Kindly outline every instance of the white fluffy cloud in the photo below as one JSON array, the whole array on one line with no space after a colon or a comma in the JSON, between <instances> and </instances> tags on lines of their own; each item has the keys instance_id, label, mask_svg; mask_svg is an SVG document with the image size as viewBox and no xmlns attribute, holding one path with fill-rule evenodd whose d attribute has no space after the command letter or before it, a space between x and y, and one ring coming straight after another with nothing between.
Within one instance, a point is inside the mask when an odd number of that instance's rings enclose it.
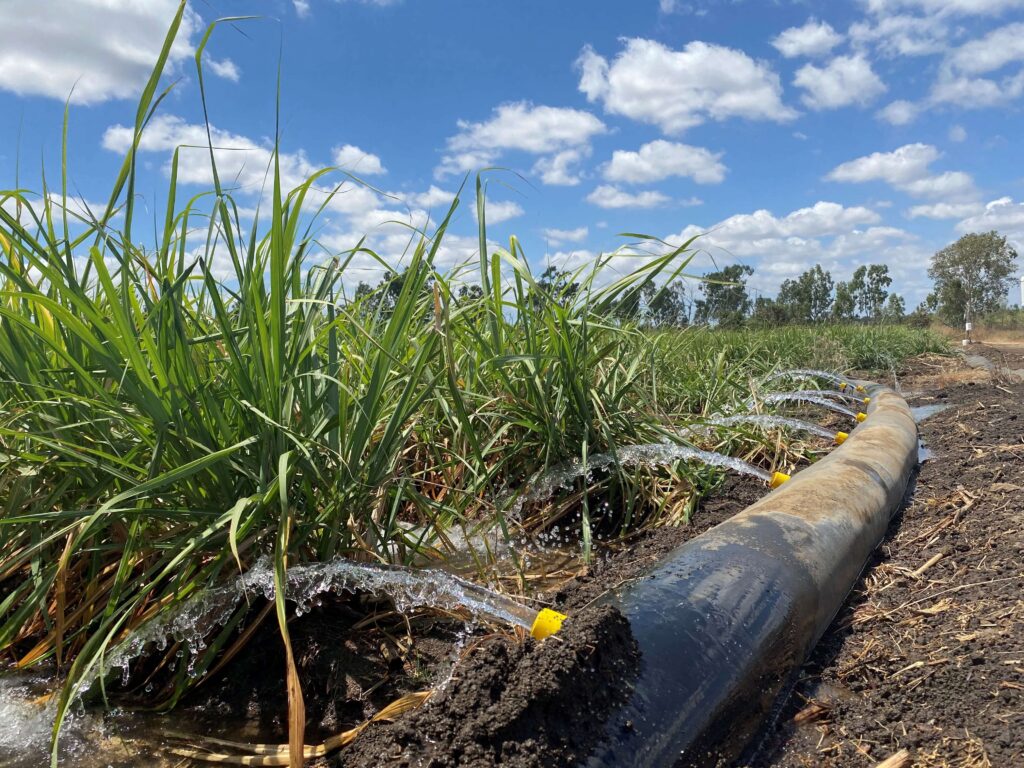
<instances>
[{"instance_id":1,"label":"white fluffy cloud","mask_svg":"<svg viewBox=\"0 0 1024 768\"><path fill-rule=\"evenodd\" d=\"M949 64L958 71L970 75L982 74L998 70L1010 63L1024 60L1024 23L1017 22L998 28L980 38L967 42L952 52L949 58Z\"/></svg>"},{"instance_id":2,"label":"white fluffy cloud","mask_svg":"<svg viewBox=\"0 0 1024 768\"><path fill-rule=\"evenodd\" d=\"M426 192L407 194L403 196L409 204L429 210L436 207L443 206L448 209L455 198L456 194L442 189L432 184Z\"/></svg>"},{"instance_id":3,"label":"white fluffy cloud","mask_svg":"<svg viewBox=\"0 0 1024 768\"><path fill-rule=\"evenodd\" d=\"M160 153L169 158L175 149L179 149L178 182L210 188L213 183L205 125L188 122L174 115L157 115L146 127L139 146L140 153ZM258 195L272 183L273 147L269 140L258 140L211 126L211 137L220 180L224 187L241 195ZM426 212L394 210L385 206L390 202L368 187L336 177L333 182L322 180L310 190L310 201L316 204L327 202L327 213L342 214L354 231L364 233L393 221L426 220ZM282 188L289 190L301 184L323 167L310 161L303 151L279 153ZM108 150L123 153L130 149L134 128L115 124L104 131L103 146ZM359 150L350 144L335 149L335 160L352 159ZM379 166L379 159L372 155L361 155L371 167L374 160ZM165 171L171 167L168 160Z\"/></svg>"},{"instance_id":4,"label":"white fluffy cloud","mask_svg":"<svg viewBox=\"0 0 1024 768\"><path fill-rule=\"evenodd\" d=\"M967 173L955 171L929 175L907 183L901 188L907 193L916 197L928 197L947 200L958 200L974 198L976 193L972 177Z\"/></svg>"},{"instance_id":5,"label":"white fluffy cloud","mask_svg":"<svg viewBox=\"0 0 1024 768\"><path fill-rule=\"evenodd\" d=\"M334 164L358 176L371 175L378 175L387 173L378 155L366 152L355 145L346 144L333 148L332 155Z\"/></svg>"},{"instance_id":6,"label":"white fluffy cloud","mask_svg":"<svg viewBox=\"0 0 1024 768\"><path fill-rule=\"evenodd\" d=\"M949 139L954 142L962 142L966 140L968 135L966 129L960 125L954 125L950 127L948 134Z\"/></svg>"},{"instance_id":7,"label":"white fluffy cloud","mask_svg":"<svg viewBox=\"0 0 1024 768\"><path fill-rule=\"evenodd\" d=\"M913 206L907 212L908 218L926 218L939 220L948 219L960 219L973 215L983 208L980 204L970 202L966 203L941 203Z\"/></svg>"},{"instance_id":8,"label":"white fluffy cloud","mask_svg":"<svg viewBox=\"0 0 1024 768\"><path fill-rule=\"evenodd\" d=\"M371 247L380 248L379 253L400 256L413 233L410 227L424 228L430 216L423 208L403 209L396 201L382 196L368 187L338 177L332 180L323 178L309 190L310 205L327 204L323 221L329 232L343 228L354 237L369 235ZM174 115L159 115L151 121L143 135L139 148L140 153L159 153L168 158L179 147L178 182L210 188L212 183L205 125L189 123ZM223 185L239 196L259 196L269 185L273 149L270 142L232 133L213 126L211 132L220 177ZM283 189L288 190L301 184L323 166L311 162L303 152L281 152L279 158ZM116 125L106 129L102 145L111 151L124 152L130 147L134 130L129 127ZM425 196L438 196L432 188Z\"/></svg>"},{"instance_id":9,"label":"white fluffy cloud","mask_svg":"<svg viewBox=\"0 0 1024 768\"><path fill-rule=\"evenodd\" d=\"M949 26L945 20L935 15L921 16L901 14L883 16L852 23L848 32L851 42L856 49L872 47L880 54L887 57L908 56L923 56L942 52L948 46Z\"/></svg>"},{"instance_id":10,"label":"white fluffy cloud","mask_svg":"<svg viewBox=\"0 0 1024 768\"><path fill-rule=\"evenodd\" d=\"M552 245L557 246L567 243L579 243L584 241L589 235L589 229L585 226L573 229L568 229L546 228L542 230L543 237Z\"/></svg>"},{"instance_id":11,"label":"white fluffy cloud","mask_svg":"<svg viewBox=\"0 0 1024 768\"><path fill-rule=\"evenodd\" d=\"M893 125L900 126L909 124L913 122L921 111L920 106L912 102L905 100L895 100L887 105L876 113L877 117Z\"/></svg>"},{"instance_id":12,"label":"white fluffy cloud","mask_svg":"<svg viewBox=\"0 0 1024 768\"><path fill-rule=\"evenodd\" d=\"M233 82L239 82L240 78L240 71L236 64L229 58L221 59L208 58L204 63L204 66L209 68L210 71L217 76Z\"/></svg>"},{"instance_id":13,"label":"white fluffy cloud","mask_svg":"<svg viewBox=\"0 0 1024 768\"><path fill-rule=\"evenodd\" d=\"M832 170L827 176L829 180L851 183L882 181L913 196L938 198L948 202L963 201L974 197L976 193L972 178L964 172L945 172L933 175L929 166L942 156L935 146L918 143L902 146L891 152L877 152L843 163Z\"/></svg>"},{"instance_id":14,"label":"white fluffy cloud","mask_svg":"<svg viewBox=\"0 0 1024 768\"><path fill-rule=\"evenodd\" d=\"M732 216L708 228L709 237L719 243L727 242L743 250L749 247L759 248L756 243L766 240L783 240L787 238L816 238L837 235L861 226L876 224L881 219L876 212L863 206L846 207L835 202L819 201L812 206L795 210L783 217L778 217L765 209L758 210L751 214L740 214ZM688 236L704 230L698 228L689 231Z\"/></svg>"},{"instance_id":15,"label":"white fluffy cloud","mask_svg":"<svg viewBox=\"0 0 1024 768\"><path fill-rule=\"evenodd\" d=\"M928 174L930 165L942 155L934 146L917 143L903 146L891 152L877 152L842 164L829 173L829 178L837 181L850 182L863 182L875 180L882 180L894 185L904 184L921 178Z\"/></svg>"},{"instance_id":16,"label":"white fluffy cloud","mask_svg":"<svg viewBox=\"0 0 1024 768\"><path fill-rule=\"evenodd\" d=\"M806 91L802 98L805 105L815 110L832 109L854 104L865 105L887 90L885 85L872 69L870 64L864 56L860 55L838 56L822 68L811 64L804 65L795 73L794 84Z\"/></svg>"},{"instance_id":17,"label":"white fluffy cloud","mask_svg":"<svg viewBox=\"0 0 1024 768\"><path fill-rule=\"evenodd\" d=\"M587 202L605 209L630 208L650 208L662 206L669 202L669 198L660 192L649 190L632 193L623 190L613 185L601 185L594 189L586 198Z\"/></svg>"},{"instance_id":18,"label":"white fluffy cloud","mask_svg":"<svg viewBox=\"0 0 1024 768\"><path fill-rule=\"evenodd\" d=\"M1016 74L998 80L979 77L975 78L949 73L942 74L932 88L929 99L929 104L948 104L965 109L979 109L1004 105L1019 98L1024 92L1024 70Z\"/></svg>"},{"instance_id":19,"label":"white fluffy cloud","mask_svg":"<svg viewBox=\"0 0 1024 768\"><path fill-rule=\"evenodd\" d=\"M169 154L180 146L178 182L205 185L212 185L207 135L205 125L189 122L175 115L157 115L146 127L139 146L140 152L161 152ZM212 126L211 138L222 183L250 192L258 192L263 185L271 166L272 146L269 141L259 141ZM290 188L298 185L319 169L308 160L304 153L281 153L280 160L283 186ZM133 126L118 125L108 127L101 141L105 149L125 154L131 146L134 132Z\"/></svg>"},{"instance_id":20,"label":"white fluffy cloud","mask_svg":"<svg viewBox=\"0 0 1024 768\"><path fill-rule=\"evenodd\" d=\"M513 201L492 201L488 200L486 203L486 220L488 224L496 224L504 222L520 216L525 212L522 206ZM477 209L474 207L474 215Z\"/></svg>"},{"instance_id":21,"label":"white fluffy cloud","mask_svg":"<svg viewBox=\"0 0 1024 768\"><path fill-rule=\"evenodd\" d=\"M600 102L607 112L656 125L667 134L677 134L708 120L723 120L736 117L758 120L786 121L794 118L796 113L781 102L782 89L777 75L764 63L756 61L739 50L699 41L690 42L681 50L674 50L657 41L634 38L625 41L625 48L610 62L587 45L576 62L580 77L579 88L591 102Z\"/></svg>"},{"instance_id":22,"label":"white fluffy cloud","mask_svg":"<svg viewBox=\"0 0 1024 768\"><path fill-rule=\"evenodd\" d=\"M723 153L714 153L704 148L661 140L655 140L640 147L638 151L615 150L603 173L604 178L612 182L649 183L675 176L688 177L701 184L716 184L724 181L726 168L720 161Z\"/></svg>"},{"instance_id":23,"label":"white fluffy cloud","mask_svg":"<svg viewBox=\"0 0 1024 768\"><path fill-rule=\"evenodd\" d=\"M537 160L531 172L540 177L543 184L559 186L574 186L580 183L581 177L579 166L583 159L589 156L590 152L589 145L576 148L564 150Z\"/></svg>"},{"instance_id":24,"label":"white fluffy cloud","mask_svg":"<svg viewBox=\"0 0 1024 768\"><path fill-rule=\"evenodd\" d=\"M0 48L0 88L22 95L40 95L64 100L71 94L72 103L88 104L136 96L149 75L178 5L177 0L148 0L144 3L131 0L47 0L43 2L0 2L0 28L4 40ZM196 13L187 9L169 58L171 68L193 54L192 40L203 24ZM238 72L230 61L210 63L214 72L230 78Z\"/></svg>"},{"instance_id":25,"label":"white fluffy cloud","mask_svg":"<svg viewBox=\"0 0 1024 768\"><path fill-rule=\"evenodd\" d=\"M1024 203L1016 202L1011 197L1004 197L992 201L985 205L983 209L957 223L956 229L961 232L981 232L996 230L1006 235L1020 247L1024 247Z\"/></svg>"},{"instance_id":26,"label":"white fluffy cloud","mask_svg":"<svg viewBox=\"0 0 1024 768\"><path fill-rule=\"evenodd\" d=\"M915 10L934 15L997 15L1011 9L1024 7L1024 0L866 0L868 10L881 16L897 12L901 9Z\"/></svg>"},{"instance_id":27,"label":"white fluffy cloud","mask_svg":"<svg viewBox=\"0 0 1024 768\"><path fill-rule=\"evenodd\" d=\"M835 31L829 23L811 18L802 27L792 27L785 30L772 40L772 44L784 57L789 58L804 56L813 57L825 55L843 40L843 36Z\"/></svg>"},{"instance_id":28,"label":"white fluffy cloud","mask_svg":"<svg viewBox=\"0 0 1024 768\"><path fill-rule=\"evenodd\" d=\"M575 109L533 105L527 102L518 102L498 106L490 119L480 122L458 121L460 132L449 140L448 147L454 151L489 150L493 151L518 150L536 154L544 154L587 143L595 136L606 132L606 127L598 118L587 112Z\"/></svg>"},{"instance_id":29,"label":"white fluffy cloud","mask_svg":"<svg viewBox=\"0 0 1024 768\"><path fill-rule=\"evenodd\" d=\"M944 104L957 109L980 109L1005 105L1024 95L1024 68L1010 66L1024 62L1024 22L1015 22L991 30L983 36L968 41L950 50L946 39L950 33L950 22L942 14L934 13L926 17L882 17L873 28L869 21L851 26L850 35L855 44L870 42L880 37L890 42L902 40L891 53L906 55L945 52L946 54L928 94L916 102L897 100L878 112L877 117L895 125L908 124L924 111ZM903 30L914 28L920 35L914 44L905 36L885 36L880 30L897 22Z\"/></svg>"},{"instance_id":30,"label":"white fluffy cloud","mask_svg":"<svg viewBox=\"0 0 1024 768\"><path fill-rule=\"evenodd\" d=\"M548 165L538 170L542 177L548 177L546 183L562 184L573 183L570 167L589 151L589 143L594 137L608 131L602 120L584 110L536 105L523 101L501 105L496 108L489 119L481 122L458 121L459 132L448 140L446 153L434 174L441 178L453 174L471 172L492 164L506 151L518 151L538 155L548 155Z\"/></svg>"},{"instance_id":31,"label":"white fluffy cloud","mask_svg":"<svg viewBox=\"0 0 1024 768\"><path fill-rule=\"evenodd\" d=\"M374 233L363 245L371 248L393 268L400 271L411 253L410 242L418 240L419 235L407 227L392 226ZM442 271L449 271L478 259L479 245L478 237L453 234L449 232L445 236L438 249L434 262L435 267ZM344 280L347 288L354 289L360 280L374 286L384 275L384 270L378 262L366 253L356 253L345 269ZM327 232L317 239L330 254L352 250L365 234L359 230ZM489 248L499 248L498 243L489 240Z\"/></svg>"},{"instance_id":32,"label":"white fluffy cloud","mask_svg":"<svg viewBox=\"0 0 1024 768\"><path fill-rule=\"evenodd\" d=\"M876 212L864 207L848 207L832 202L822 201L779 217L767 210L733 216L707 227L692 225L664 239L670 243L679 244L696 235L700 236L693 246L699 254L689 271L698 272L712 265L741 261L756 269L748 284L757 292L774 293L784 279L793 277L819 263L837 279L846 279L858 265L878 261L878 253L884 250L891 271L903 294L915 301L927 291L925 270L931 251L912 234L899 228L879 225L880 218Z\"/></svg>"},{"instance_id":33,"label":"white fluffy cloud","mask_svg":"<svg viewBox=\"0 0 1024 768\"><path fill-rule=\"evenodd\" d=\"M1005 71L1008 66L1024 61L1024 23L1013 23L993 30L981 37L967 42L950 52L943 63L928 98L928 105L947 104L966 109L999 106L1018 99L1024 92L1024 69L1017 67L1015 71Z\"/></svg>"}]
</instances>

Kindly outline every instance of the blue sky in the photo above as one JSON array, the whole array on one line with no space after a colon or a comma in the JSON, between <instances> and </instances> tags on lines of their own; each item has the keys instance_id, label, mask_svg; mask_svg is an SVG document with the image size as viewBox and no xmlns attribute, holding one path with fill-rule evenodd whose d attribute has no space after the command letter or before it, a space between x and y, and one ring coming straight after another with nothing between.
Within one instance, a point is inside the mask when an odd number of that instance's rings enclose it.
<instances>
[{"instance_id":1,"label":"blue sky","mask_svg":"<svg viewBox=\"0 0 1024 768\"><path fill-rule=\"evenodd\" d=\"M181 79L143 140L141 195L159 211L164 201L167 163L175 146L203 141L201 108L192 54L207 23L223 15L254 14L261 18L216 30L206 58L212 123L220 159L244 208L257 204L273 130L277 63L282 66L282 160L286 179L295 182L322 166L339 163L386 194L353 187L330 205L320 237L326 252L345 249L365 233L381 254L398 262L409 234L394 219L420 225L442 213L466 173L491 164L517 171L489 175L490 237L500 245L516 233L534 265L578 266L624 243L618 232L644 232L674 242L704 232L694 271L738 261L754 267L753 288L771 295L781 281L819 262L841 280L861 263L887 263L910 308L926 294L929 255L965 232L998 229L1024 252L1024 148L1019 140L1024 94L1024 0L852 0L848 2L725 0L520 0L514 3L465 0L205 0L192 3L172 59L172 74ZM177 3L173 0L0 0L0 188L13 187L19 157L21 186L38 189L40 163L57 175L63 102L72 91L69 171L73 189L90 203L104 200L126 144L137 96ZM442 257L447 266L472 257L476 246L473 206L465 205ZM205 189L209 179L201 152L184 152L182 174L189 190ZM375 278L372 262L361 261L352 277Z\"/></svg>"}]
</instances>

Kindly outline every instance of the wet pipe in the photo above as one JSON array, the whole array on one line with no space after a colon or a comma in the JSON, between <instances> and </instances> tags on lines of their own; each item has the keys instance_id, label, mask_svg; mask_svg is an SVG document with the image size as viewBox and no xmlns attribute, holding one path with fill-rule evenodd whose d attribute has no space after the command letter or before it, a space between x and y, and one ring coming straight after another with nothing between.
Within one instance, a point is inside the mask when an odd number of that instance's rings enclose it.
<instances>
[{"instance_id":1,"label":"wet pipe","mask_svg":"<svg viewBox=\"0 0 1024 768\"><path fill-rule=\"evenodd\" d=\"M756 737L784 699L798 669L842 605L903 498L917 459L917 428L907 403L894 390L869 384L868 417L833 452L739 514L679 547L644 577L607 597L627 616L642 654L640 673L628 704L609 721L603 743L585 764L591 768L725 766L750 759L756 751Z\"/></svg>"}]
</instances>

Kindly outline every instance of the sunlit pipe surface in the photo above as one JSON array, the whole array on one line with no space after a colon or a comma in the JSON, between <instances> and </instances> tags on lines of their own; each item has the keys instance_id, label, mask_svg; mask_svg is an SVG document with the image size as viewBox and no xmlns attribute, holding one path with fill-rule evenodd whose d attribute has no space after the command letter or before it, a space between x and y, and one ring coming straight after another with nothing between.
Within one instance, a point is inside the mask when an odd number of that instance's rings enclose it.
<instances>
[{"instance_id":1,"label":"sunlit pipe surface","mask_svg":"<svg viewBox=\"0 0 1024 768\"><path fill-rule=\"evenodd\" d=\"M641 670L629 703L608 724L603 742L586 766L719 766L750 757L765 720L777 709L795 673L840 608L900 504L917 459L917 429L907 403L889 388L871 385L868 416L837 449L747 509L675 550L646 576L607 597L627 616L642 654Z\"/></svg>"}]
</instances>

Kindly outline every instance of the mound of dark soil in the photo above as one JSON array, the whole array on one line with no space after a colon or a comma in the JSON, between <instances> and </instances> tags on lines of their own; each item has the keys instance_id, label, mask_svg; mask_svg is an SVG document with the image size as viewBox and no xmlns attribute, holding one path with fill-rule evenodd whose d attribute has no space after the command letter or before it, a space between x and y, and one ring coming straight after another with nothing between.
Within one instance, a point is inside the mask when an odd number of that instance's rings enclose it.
<instances>
[{"instance_id":1,"label":"mound of dark soil","mask_svg":"<svg viewBox=\"0 0 1024 768\"><path fill-rule=\"evenodd\" d=\"M401 716L393 723L374 723L331 761L346 766L570 766L586 756L602 732L601 724L624 701L639 659L625 619L611 607L589 607L604 593L643 574L674 548L747 507L767 492L762 483L748 478L730 478L704 501L688 526L645 530L628 541L605 545L597 550L595 561L547 597L551 603L570 616L560 633L542 643L521 640L511 633L470 636L471 649L455 661L466 633L463 621L426 611L404 618L369 598L332 598L289 625L304 694L307 719L306 743L316 743L365 721L402 695L435 687L449 673L452 679L419 710ZM288 708L284 682L283 647L272 615L232 663L196 691L176 713L180 730L247 742L280 742L286 739Z\"/></svg>"},{"instance_id":2,"label":"mound of dark soil","mask_svg":"<svg viewBox=\"0 0 1024 768\"><path fill-rule=\"evenodd\" d=\"M520 768L570 766L585 758L603 732L601 725L626 698L639 658L626 621L616 610L607 606L588 608L602 594L644 573L674 548L750 505L767 492L762 483L743 478L731 478L703 503L689 526L648 530L622 546L600 550L593 564L558 590L551 601L571 616L558 635L542 643L518 643L508 636L495 635L482 639L459 663L449 684L418 711L389 724L374 724L340 754L340 765L347 766L502 766Z\"/></svg>"},{"instance_id":3,"label":"mound of dark soil","mask_svg":"<svg viewBox=\"0 0 1024 768\"><path fill-rule=\"evenodd\" d=\"M602 731L594 725L603 721L625 699L640 659L626 620L615 609L606 606L584 611L568 620L559 634L543 642L519 644L505 636L492 636L479 641L456 670L452 680L421 709L395 723L371 725L339 758L342 766L462 766L467 768L569 766L587 755Z\"/></svg>"}]
</instances>

